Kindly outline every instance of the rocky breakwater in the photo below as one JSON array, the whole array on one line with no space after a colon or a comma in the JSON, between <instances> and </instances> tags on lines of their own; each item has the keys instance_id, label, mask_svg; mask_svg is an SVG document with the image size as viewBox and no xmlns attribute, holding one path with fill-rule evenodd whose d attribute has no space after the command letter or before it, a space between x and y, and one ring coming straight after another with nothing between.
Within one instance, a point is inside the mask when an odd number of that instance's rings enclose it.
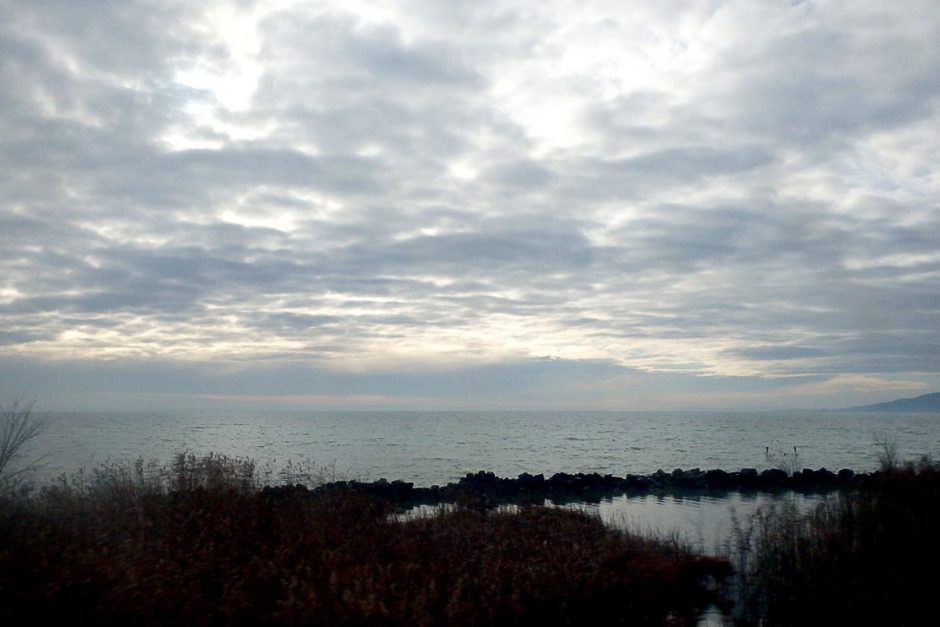
<instances>
[{"instance_id":1,"label":"rocky breakwater","mask_svg":"<svg viewBox=\"0 0 940 627\"><path fill-rule=\"evenodd\" d=\"M491 472L469 473L458 481L441 486L417 487L412 482L379 480L373 482L345 481L330 482L310 489L303 485L267 486L261 491L267 498L276 499L300 495L326 495L340 493L353 493L407 507L422 504L456 503L473 506L486 507L509 503L543 503L547 498L556 503L579 502L598 502L602 499L624 494L759 491L769 492L791 490L807 492L822 492L840 489L865 487L877 479L878 473L859 473L846 469L835 472L822 468L817 470L807 469L791 474L779 469L758 470L750 467L731 472L718 469L703 471L697 468L689 470L676 469L671 472L660 470L652 474L619 476L595 473L557 473L547 478L542 474L523 473L514 478L500 477Z\"/></svg>"}]
</instances>

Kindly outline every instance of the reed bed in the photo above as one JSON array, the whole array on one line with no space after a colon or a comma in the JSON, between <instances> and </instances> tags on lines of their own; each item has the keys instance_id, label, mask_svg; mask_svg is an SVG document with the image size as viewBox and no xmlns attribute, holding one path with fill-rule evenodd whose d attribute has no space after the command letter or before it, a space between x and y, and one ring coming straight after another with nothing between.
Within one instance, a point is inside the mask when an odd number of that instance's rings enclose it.
<instances>
[{"instance_id":1,"label":"reed bed","mask_svg":"<svg viewBox=\"0 0 940 627\"><path fill-rule=\"evenodd\" d=\"M808 514L802 515L786 503L764 509L736 529L736 539L729 556L735 562L738 600L737 621L741 625L756 624L767 626L809 625L920 625L936 622L935 598L940 585L937 569L940 552L940 466L926 459L916 463L900 464L890 455L869 488L835 493Z\"/></svg>"},{"instance_id":2,"label":"reed bed","mask_svg":"<svg viewBox=\"0 0 940 627\"><path fill-rule=\"evenodd\" d=\"M262 478L252 461L222 456L180 455L169 464L110 464L26 494L5 494L0 511L0 622L10 625L47 620L55 624L138 625L476 625L628 623L640 625L693 624L701 610L718 599L719 583L731 573L727 561L695 555L679 542L648 539L610 528L586 513L526 505L511 512L459 507L406 520L394 517L391 504L351 490L313 493L302 490L260 491Z\"/></svg>"}]
</instances>

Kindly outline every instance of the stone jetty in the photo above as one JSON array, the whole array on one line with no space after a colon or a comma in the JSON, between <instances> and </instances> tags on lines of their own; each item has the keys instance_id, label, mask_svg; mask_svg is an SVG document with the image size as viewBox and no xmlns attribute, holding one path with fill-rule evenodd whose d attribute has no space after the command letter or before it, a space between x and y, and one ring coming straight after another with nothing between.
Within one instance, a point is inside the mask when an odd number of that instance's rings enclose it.
<instances>
[{"instance_id":1,"label":"stone jetty","mask_svg":"<svg viewBox=\"0 0 940 627\"><path fill-rule=\"evenodd\" d=\"M805 492L824 492L841 489L866 487L876 481L879 473L858 473L845 468L835 473L825 468L807 469L791 474L779 469L759 470L747 467L733 472L717 469L703 471L696 468L691 470L676 469L670 472L660 470L652 474L619 476L595 473L557 473L547 478L542 474L523 473L514 478L500 477L491 472L469 473L458 481L441 486L417 487L411 482L382 479L373 482L335 481L311 488L301 485L266 486L262 492L267 498L275 499L307 494L356 493L390 502L405 507L424 504L457 503L483 507L509 503L542 503L546 498L556 503L577 502L598 502L602 499L621 495L703 493L746 491L778 492L789 490Z\"/></svg>"}]
</instances>

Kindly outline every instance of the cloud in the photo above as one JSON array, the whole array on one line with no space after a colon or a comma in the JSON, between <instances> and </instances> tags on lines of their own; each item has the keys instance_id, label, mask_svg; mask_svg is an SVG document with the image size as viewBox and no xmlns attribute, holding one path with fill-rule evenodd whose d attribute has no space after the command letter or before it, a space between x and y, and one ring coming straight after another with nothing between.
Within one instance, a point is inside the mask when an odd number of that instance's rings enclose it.
<instances>
[{"instance_id":1,"label":"cloud","mask_svg":"<svg viewBox=\"0 0 940 627\"><path fill-rule=\"evenodd\" d=\"M343 392L360 399L394 396L384 380L370 376L397 370L419 373L413 381L393 380L418 398L471 398L433 372L490 368L472 390L481 394L506 379L521 401L567 402L543 390L553 386L594 404L623 402L603 368L623 369L663 396L668 376L692 398L707 399L696 383L737 382L743 399L766 393L755 381L888 377L902 385L938 380L939 177L933 166L940 136L940 23L929 3L746 3L711 0L688 3L450 3L254 3L219 0L211 3L27 3L0 8L0 234L6 271L0 279L0 339L9 355L28 360L162 360L166 363L263 363L359 378ZM264 376L250 396L333 397L335 390L300 384L281 389ZM602 368L561 368L572 381L530 376L545 355L565 364L607 364ZM210 394L238 394L224 385Z\"/></svg>"},{"instance_id":2,"label":"cloud","mask_svg":"<svg viewBox=\"0 0 940 627\"><path fill-rule=\"evenodd\" d=\"M26 381L41 381L42 405L50 410L79 411L105 407L111 409L233 408L260 407L271 409L325 407L387 409L470 409L576 410L699 409L703 397L724 395L722 406L734 406L735 398L751 396L760 399L773 394L782 395L821 380L809 377L767 380L761 379L716 378L707 380L688 374L643 373L605 362L529 359L468 366L452 363L442 369L427 365L412 370L376 368L368 372L344 372L297 362L259 361L215 363L177 361L162 359L78 360L49 360L3 357L0 361L0 374L7 385L22 387Z\"/></svg>"}]
</instances>

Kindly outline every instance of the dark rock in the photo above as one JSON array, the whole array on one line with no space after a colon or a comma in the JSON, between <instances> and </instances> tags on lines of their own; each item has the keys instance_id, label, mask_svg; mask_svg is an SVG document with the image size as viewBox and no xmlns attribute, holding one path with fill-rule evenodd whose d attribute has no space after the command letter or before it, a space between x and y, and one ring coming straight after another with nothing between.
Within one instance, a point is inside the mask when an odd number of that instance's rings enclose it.
<instances>
[{"instance_id":1,"label":"dark rock","mask_svg":"<svg viewBox=\"0 0 940 627\"><path fill-rule=\"evenodd\" d=\"M545 478L543 474L533 475L527 473L523 473L518 476L516 481L520 484L526 486L541 485L545 483Z\"/></svg>"},{"instance_id":2,"label":"dark rock","mask_svg":"<svg viewBox=\"0 0 940 627\"><path fill-rule=\"evenodd\" d=\"M800 483L806 485L810 485L816 482L816 471L808 468L804 468L801 472L796 474L795 477L798 478Z\"/></svg>"},{"instance_id":3,"label":"dark rock","mask_svg":"<svg viewBox=\"0 0 940 627\"><path fill-rule=\"evenodd\" d=\"M634 475L628 475L625 479L626 489L641 492L647 491L652 488L653 483L648 476Z\"/></svg>"},{"instance_id":4,"label":"dark rock","mask_svg":"<svg viewBox=\"0 0 940 627\"><path fill-rule=\"evenodd\" d=\"M723 470L717 469L705 471L703 477L705 484L708 488L727 488L732 486L734 482L734 479L731 474Z\"/></svg>"},{"instance_id":5,"label":"dark rock","mask_svg":"<svg viewBox=\"0 0 940 627\"><path fill-rule=\"evenodd\" d=\"M707 484L704 473L698 467L687 471L673 472L673 481L675 486L687 489L699 489L706 488Z\"/></svg>"},{"instance_id":6,"label":"dark rock","mask_svg":"<svg viewBox=\"0 0 940 627\"><path fill-rule=\"evenodd\" d=\"M760 482L763 487L781 487L787 484L789 476L783 469L774 468L772 469L767 469L760 473Z\"/></svg>"},{"instance_id":7,"label":"dark rock","mask_svg":"<svg viewBox=\"0 0 940 627\"><path fill-rule=\"evenodd\" d=\"M816 473L816 478L819 483L823 485L826 484L830 484L834 482L836 478L835 473L824 468L820 468Z\"/></svg>"},{"instance_id":8,"label":"dark rock","mask_svg":"<svg viewBox=\"0 0 940 627\"><path fill-rule=\"evenodd\" d=\"M547 480L550 485L555 488L568 486L572 486L576 481L574 476L567 473L557 473L553 475Z\"/></svg>"},{"instance_id":9,"label":"dark rock","mask_svg":"<svg viewBox=\"0 0 940 627\"><path fill-rule=\"evenodd\" d=\"M753 468L742 468L737 474L737 478L736 487L746 488L750 489L758 487L759 483L759 475L757 469Z\"/></svg>"},{"instance_id":10,"label":"dark rock","mask_svg":"<svg viewBox=\"0 0 940 627\"><path fill-rule=\"evenodd\" d=\"M351 481L338 481L322 485L310 490L301 485L265 486L260 494L270 501L348 491L402 507L424 503L455 502L474 507L487 508L509 502L540 502L547 497L556 503L577 502L598 502L617 493L683 490L776 490L784 488L811 490L828 490L851 486L864 487L878 482L878 473L857 473L844 468L836 474L824 468L816 470L806 468L790 476L782 469L768 469L761 472L754 468L744 468L737 472L729 472L719 469L704 471L698 468L687 470L677 468L668 473L661 469L649 475L627 475L623 477L597 473L557 473L546 479L543 474L520 473L516 478L504 478L487 471L468 473L458 481L443 486L415 487L413 482L392 481L382 478L370 483Z\"/></svg>"}]
</instances>

